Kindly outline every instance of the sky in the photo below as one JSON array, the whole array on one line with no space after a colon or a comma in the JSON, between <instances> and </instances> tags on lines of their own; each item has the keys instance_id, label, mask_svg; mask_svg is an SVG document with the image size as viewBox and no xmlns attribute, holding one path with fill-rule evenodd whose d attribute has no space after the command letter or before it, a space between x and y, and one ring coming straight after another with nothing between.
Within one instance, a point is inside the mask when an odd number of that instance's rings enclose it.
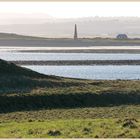
<instances>
[{"instance_id":1,"label":"sky","mask_svg":"<svg viewBox=\"0 0 140 140\"><path fill-rule=\"evenodd\" d=\"M56 18L71 18L88 17L92 17L96 16L103 17L118 17L122 16L129 17L140 17L140 2L0 2L0 18L8 18L20 16L27 16L32 15L38 17L43 17L47 16L51 18L53 17Z\"/></svg>"},{"instance_id":2,"label":"sky","mask_svg":"<svg viewBox=\"0 0 140 140\"><path fill-rule=\"evenodd\" d=\"M77 24L78 28L78 35L82 37L104 36L106 37L115 36L119 33L125 33L133 37L140 37L140 7L140 2L0 2L0 32L13 33L28 35L48 37L69 37L73 36L73 32L74 24ZM103 17L116 17L114 18L101 18ZM139 17L139 18L127 18L129 17ZM126 18L116 18L118 17L128 17ZM93 18L95 17L102 17L100 18Z\"/></svg>"}]
</instances>

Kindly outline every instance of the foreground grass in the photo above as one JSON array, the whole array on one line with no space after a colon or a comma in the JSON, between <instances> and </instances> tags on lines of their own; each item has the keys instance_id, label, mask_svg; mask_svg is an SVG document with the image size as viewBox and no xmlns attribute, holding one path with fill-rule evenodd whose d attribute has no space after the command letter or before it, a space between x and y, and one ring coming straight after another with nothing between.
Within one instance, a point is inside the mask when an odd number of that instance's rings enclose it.
<instances>
[{"instance_id":1,"label":"foreground grass","mask_svg":"<svg viewBox=\"0 0 140 140\"><path fill-rule=\"evenodd\" d=\"M140 105L122 105L124 106L104 107L81 108L71 109L53 109L30 111L19 112L5 113L0 114L0 138L139 138L140 136Z\"/></svg>"},{"instance_id":2,"label":"foreground grass","mask_svg":"<svg viewBox=\"0 0 140 140\"><path fill-rule=\"evenodd\" d=\"M0 126L0 137L3 138L9 138L7 137L13 138L11 137L18 138L45 138L50 137L57 138L55 137L66 138L89 138L87 137L94 138L110 138L127 137L131 138L140 137L140 132L139 134L140 128L140 120L132 119L85 119L87 120L79 119L77 120L75 119L71 120L63 120L47 121L37 122L39 121L28 122L24 122L16 123L18 122L5 123L1 123Z\"/></svg>"},{"instance_id":3,"label":"foreground grass","mask_svg":"<svg viewBox=\"0 0 140 140\"><path fill-rule=\"evenodd\" d=\"M64 120L69 119L96 119L100 118L102 119L106 118L106 119L110 118L117 119L128 118L133 117L131 118L139 119L140 117L140 105L120 105L122 106L98 107L83 108L63 109L43 109L32 111L25 111L6 113L1 113L0 116L0 121L1 123L6 122L20 122L37 121L56 120L60 119Z\"/></svg>"},{"instance_id":4,"label":"foreground grass","mask_svg":"<svg viewBox=\"0 0 140 140\"><path fill-rule=\"evenodd\" d=\"M53 109L30 111L15 112L7 113L0 113L0 138L139 138L140 136L140 105L121 105L123 106L103 107L82 108L70 109Z\"/></svg>"}]
</instances>

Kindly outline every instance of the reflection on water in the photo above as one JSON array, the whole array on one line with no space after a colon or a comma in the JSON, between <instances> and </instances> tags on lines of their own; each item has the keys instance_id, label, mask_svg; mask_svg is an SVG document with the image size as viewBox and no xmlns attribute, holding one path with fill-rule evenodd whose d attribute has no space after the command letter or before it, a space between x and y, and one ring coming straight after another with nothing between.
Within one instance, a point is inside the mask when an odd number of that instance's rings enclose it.
<instances>
[{"instance_id":1,"label":"reflection on water","mask_svg":"<svg viewBox=\"0 0 140 140\"><path fill-rule=\"evenodd\" d=\"M109 65L111 66L23 66L44 74L51 75L61 76L66 77L78 78L85 79L102 79L107 80L124 79L140 79L140 66L130 66L132 65L126 66L113 66Z\"/></svg>"}]
</instances>

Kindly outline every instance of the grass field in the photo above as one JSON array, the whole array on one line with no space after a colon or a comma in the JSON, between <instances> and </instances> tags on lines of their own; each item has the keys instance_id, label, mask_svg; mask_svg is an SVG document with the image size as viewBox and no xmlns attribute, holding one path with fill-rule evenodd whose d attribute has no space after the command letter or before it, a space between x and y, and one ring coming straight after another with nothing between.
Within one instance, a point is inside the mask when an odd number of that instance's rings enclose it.
<instances>
[{"instance_id":1,"label":"grass field","mask_svg":"<svg viewBox=\"0 0 140 140\"><path fill-rule=\"evenodd\" d=\"M76 138L84 138L82 137L91 138L116 138L120 137L127 138L139 138L140 136L140 80L127 80L103 81L85 80L62 78L63 77L48 76L34 72L30 70L21 68L13 64L0 60L0 138L6 138L10 137L15 138L25 138L32 137L37 138L44 137Z\"/></svg>"},{"instance_id":2,"label":"grass field","mask_svg":"<svg viewBox=\"0 0 140 140\"><path fill-rule=\"evenodd\" d=\"M113 138L132 137L130 138L140 137L140 132L139 134L140 128L140 124L139 120L133 119L84 119L74 119L72 120L54 120L38 121L20 122L1 123L0 126L0 136L1 138L6 137L6 138L11 137L20 138L24 137L25 138L40 138L49 137L72 138L82 138L86 137L86 138L90 137L95 138Z\"/></svg>"}]
</instances>

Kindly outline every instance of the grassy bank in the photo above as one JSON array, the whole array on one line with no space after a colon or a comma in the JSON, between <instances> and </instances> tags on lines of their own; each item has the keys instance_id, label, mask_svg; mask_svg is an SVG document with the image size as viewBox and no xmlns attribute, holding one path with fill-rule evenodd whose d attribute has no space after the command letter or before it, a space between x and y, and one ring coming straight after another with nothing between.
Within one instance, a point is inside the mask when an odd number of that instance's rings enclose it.
<instances>
[{"instance_id":1,"label":"grassy bank","mask_svg":"<svg viewBox=\"0 0 140 140\"><path fill-rule=\"evenodd\" d=\"M139 104L140 102L140 85L139 87L140 81L120 81L122 80L114 81L90 81L67 79L52 79L54 80L46 79L32 79L32 83L31 81L24 83L24 88L19 86L15 89L7 89L1 90L0 100L0 112L7 112L33 110L62 108L71 108L92 107L105 107L113 106L128 105Z\"/></svg>"},{"instance_id":2,"label":"grassy bank","mask_svg":"<svg viewBox=\"0 0 140 140\"><path fill-rule=\"evenodd\" d=\"M1 61L0 66L1 64L0 75L1 73L0 80L0 113L7 112L21 111L25 111L45 109L54 109L73 108L96 107L107 107L112 106L129 105L140 104L140 80L125 80L107 81L87 80L71 79L59 77L52 76L48 76L23 68L17 66L11 63L8 63L4 61Z\"/></svg>"},{"instance_id":3,"label":"grassy bank","mask_svg":"<svg viewBox=\"0 0 140 140\"><path fill-rule=\"evenodd\" d=\"M84 137L105 138L110 138L123 137L127 138L132 137L140 137L139 133L140 129L140 80L122 80L108 81L86 80L74 79L44 75L24 68L19 67L11 63L5 62L7 61L0 60L0 137L8 138L6 137L20 138L35 137L33 138L42 137L50 137L71 138L75 137L80 138Z\"/></svg>"}]
</instances>

